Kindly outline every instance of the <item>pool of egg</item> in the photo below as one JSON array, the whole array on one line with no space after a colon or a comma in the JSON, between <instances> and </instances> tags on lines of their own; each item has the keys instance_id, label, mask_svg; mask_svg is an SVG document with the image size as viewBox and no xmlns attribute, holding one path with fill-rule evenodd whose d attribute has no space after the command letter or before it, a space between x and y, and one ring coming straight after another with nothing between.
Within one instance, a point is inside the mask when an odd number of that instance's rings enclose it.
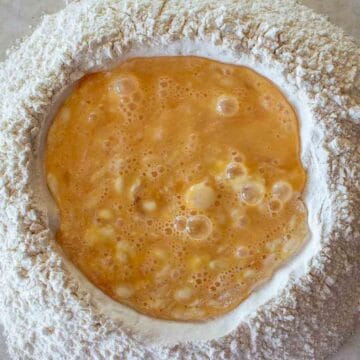
<instances>
[{"instance_id":1,"label":"pool of egg","mask_svg":"<svg viewBox=\"0 0 360 360\"><path fill-rule=\"evenodd\" d=\"M298 121L294 110L274 84L247 67L230 65L198 57L131 58L113 70L87 75L77 85L58 112L48 133L45 164L48 186L59 208L61 224L55 237L67 256L86 276L89 280L111 298L140 312L158 318L185 321L205 320L224 314L237 306L261 283L270 277L274 270L300 248L307 236L307 213L300 196L307 178L300 161Z\"/></svg>"}]
</instances>

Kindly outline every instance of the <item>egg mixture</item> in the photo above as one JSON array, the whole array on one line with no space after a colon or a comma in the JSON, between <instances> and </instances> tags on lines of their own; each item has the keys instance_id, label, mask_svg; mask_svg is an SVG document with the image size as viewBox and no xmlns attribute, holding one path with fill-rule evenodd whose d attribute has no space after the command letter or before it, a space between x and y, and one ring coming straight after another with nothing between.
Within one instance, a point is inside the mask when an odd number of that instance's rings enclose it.
<instances>
[{"instance_id":1,"label":"egg mixture","mask_svg":"<svg viewBox=\"0 0 360 360\"><path fill-rule=\"evenodd\" d=\"M307 178L300 160L299 130L296 114L286 99L274 84L247 67L231 65L196 57L156 57L129 59L115 69L84 76L60 109L51 126L47 141L45 166L48 185L59 209L61 225L55 237L67 256L86 276L89 280L111 298L140 312L156 318L185 321L205 320L224 314L238 306L258 285L270 277L274 270L300 248L307 236L307 214L301 196Z\"/></svg>"}]
</instances>

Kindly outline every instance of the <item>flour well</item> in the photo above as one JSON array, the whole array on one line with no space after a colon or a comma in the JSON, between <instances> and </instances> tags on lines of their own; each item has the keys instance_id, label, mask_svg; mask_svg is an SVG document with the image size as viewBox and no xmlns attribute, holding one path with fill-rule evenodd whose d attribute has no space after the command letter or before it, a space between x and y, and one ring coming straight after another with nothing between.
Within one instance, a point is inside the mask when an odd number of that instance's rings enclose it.
<instances>
[{"instance_id":1,"label":"flour well","mask_svg":"<svg viewBox=\"0 0 360 360\"><path fill-rule=\"evenodd\" d=\"M214 320L201 323L187 323L167 321L151 318L140 314L114 301L105 295L90 283L70 262L66 261L68 268L87 288L94 296L94 300L102 311L112 317L123 321L126 326L140 334L145 334L145 341L150 342L155 340L159 343L174 344L179 341L202 340L209 340L223 336L235 329L240 322L244 320L260 306L278 294L289 281L290 277L297 279L306 272L309 261L319 246L314 240L319 233L319 226L315 224L310 224L313 235L308 241L303 252L283 266L273 277L254 293L235 310ZM133 57L156 56L174 56L189 55L202 56L221 61L250 67L273 81L283 92L297 111L301 126L302 137L307 138L312 130L311 115L309 109L303 104L304 94L298 93L291 88L284 77L273 68L271 63L262 65L256 63L246 56L234 57L226 53L221 53L221 49L209 44L201 44L200 42L184 40L180 42L176 42L166 48L152 49L148 48L134 49L125 56L118 59L112 64L96 70L106 70L117 66L119 62ZM49 210L49 223L56 225L52 229L54 234L57 229L59 222L56 206L48 193L46 185L43 181L35 193L47 195L41 204ZM321 203L322 199L317 196L315 190L312 194L307 188L305 192L305 200L309 209L315 209L317 203ZM310 144L302 149L303 162L307 169L309 178L316 172L306 158ZM34 179L45 179L43 172L43 155L39 156L38 170L35 174ZM67 89L59 99L59 104L65 99L69 92ZM44 127L42 141L46 138L48 127ZM51 123L55 111L52 111L47 121ZM42 155L45 146L41 143L39 153ZM316 179L315 186L321 185L320 179ZM54 110L59 107L54 106Z\"/></svg>"},{"instance_id":2,"label":"flour well","mask_svg":"<svg viewBox=\"0 0 360 360\"><path fill-rule=\"evenodd\" d=\"M359 283L353 280L360 277L359 252L359 152L356 144L360 133L358 123L360 110L353 94L357 93L355 80L359 65L359 49L337 29L309 10L290 1L258 1L226 2L222 7L213 1L141 2L94 1L90 0L72 4L55 16L47 17L35 32L0 68L0 197L1 211L0 220L1 252L7 255L0 257L1 283L0 308L6 309L3 320L7 334L11 355L15 358L88 358L179 359L195 354L197 359L259 359L284 357L291 359L321 359L337 349L352 328L360 294ZM85 73L111 67L130 56L171 55L196 55L251 67L271 80L279 87L297 111L301 131L302 161L308 173L305 201L308 208L311 237L302 252L289 262L233 312L208 323L189 324L155 320L139 314L112 301L91 285L63 258L50 230L57 225L55 208L49 205L42 174L40 144L47 130L56 99Z\"/></svg>"}]
</instances>

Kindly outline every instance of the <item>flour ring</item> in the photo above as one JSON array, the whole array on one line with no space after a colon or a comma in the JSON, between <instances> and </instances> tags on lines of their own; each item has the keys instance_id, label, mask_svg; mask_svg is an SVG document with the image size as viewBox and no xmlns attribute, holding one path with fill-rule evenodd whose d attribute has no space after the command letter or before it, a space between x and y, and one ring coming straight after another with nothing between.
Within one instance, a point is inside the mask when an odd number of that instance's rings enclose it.
<instances>
[{"instance_id":1,"label":"flour ring","mask_svg":"<svg viewBox=\"0 0 360 360\"><path fill-rule=\"evenodd\" d=\"M360 292L356 279L360 279L359 190L360 158L358 146L360 113L358 76L360 61L359 50L350 39L320 16L290 0L264 1L223 1L221 6L215 1L143 1L85 0L72 3L60 13L45 17L39 28L14 51L0 67L0 250L1 295L0 304L11 357L18 359L101 359L105 358L154 359L180 359L193 356L197 359L262 359L275 358L298 359L322 359L337 349L353 329ZM116 304L87 282L63 256L54 239L53 232L58 224L56 211L46 191L42 167L42 145L54 111L74 83L87 73L114 66L128 57L158 55L187 55L191 54L251 67L277 84L297 111L300 122L302 161L308 173L308 182L304 196L309 212L309 224L312 235L300 254L290 261L233 312L213 321L201 324L182 324L152 319Z\"/></svg>"}]
</instances>

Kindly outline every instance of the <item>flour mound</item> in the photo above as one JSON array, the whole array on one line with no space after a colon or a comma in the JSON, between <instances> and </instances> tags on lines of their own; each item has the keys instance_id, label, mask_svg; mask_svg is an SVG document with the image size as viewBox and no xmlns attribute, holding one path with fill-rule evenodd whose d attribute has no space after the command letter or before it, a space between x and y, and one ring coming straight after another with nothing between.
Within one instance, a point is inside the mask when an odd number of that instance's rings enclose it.
<instances>
[{"instance_id":1,"label":"flour mound","mask_svg":"<svg viewBox=\"0 0 360 360\"><path fill-rule=\"evenodd\" d=\"M360 236L359 232L360 192L360 152L357 144L360 136L359 72L360 52L353 41L319 15L289 0L219 1L149 1L84 0L72 2L62 11L52 16L46 16L33 35L23 42L0 67L0 285L0 307L11 356L16 359L105 359L116 358L139 359L181 359L193 357L197 359L323 359L339 347L353 329L360 293ZM178 324L149 318L113 303L84 279L64 257L54 239L54 230L57 225L56 211L46 190L42 166L42 148L51 117L71 85L87 73L112 66L130 56L165 55L197 55L249 66L275 82L293 104L299 115L303 164L309 175L304 199L309 211L309 225L312 235L303 251L232 313L208 323L198 324Z\"/></svg>"}]
</instances>

